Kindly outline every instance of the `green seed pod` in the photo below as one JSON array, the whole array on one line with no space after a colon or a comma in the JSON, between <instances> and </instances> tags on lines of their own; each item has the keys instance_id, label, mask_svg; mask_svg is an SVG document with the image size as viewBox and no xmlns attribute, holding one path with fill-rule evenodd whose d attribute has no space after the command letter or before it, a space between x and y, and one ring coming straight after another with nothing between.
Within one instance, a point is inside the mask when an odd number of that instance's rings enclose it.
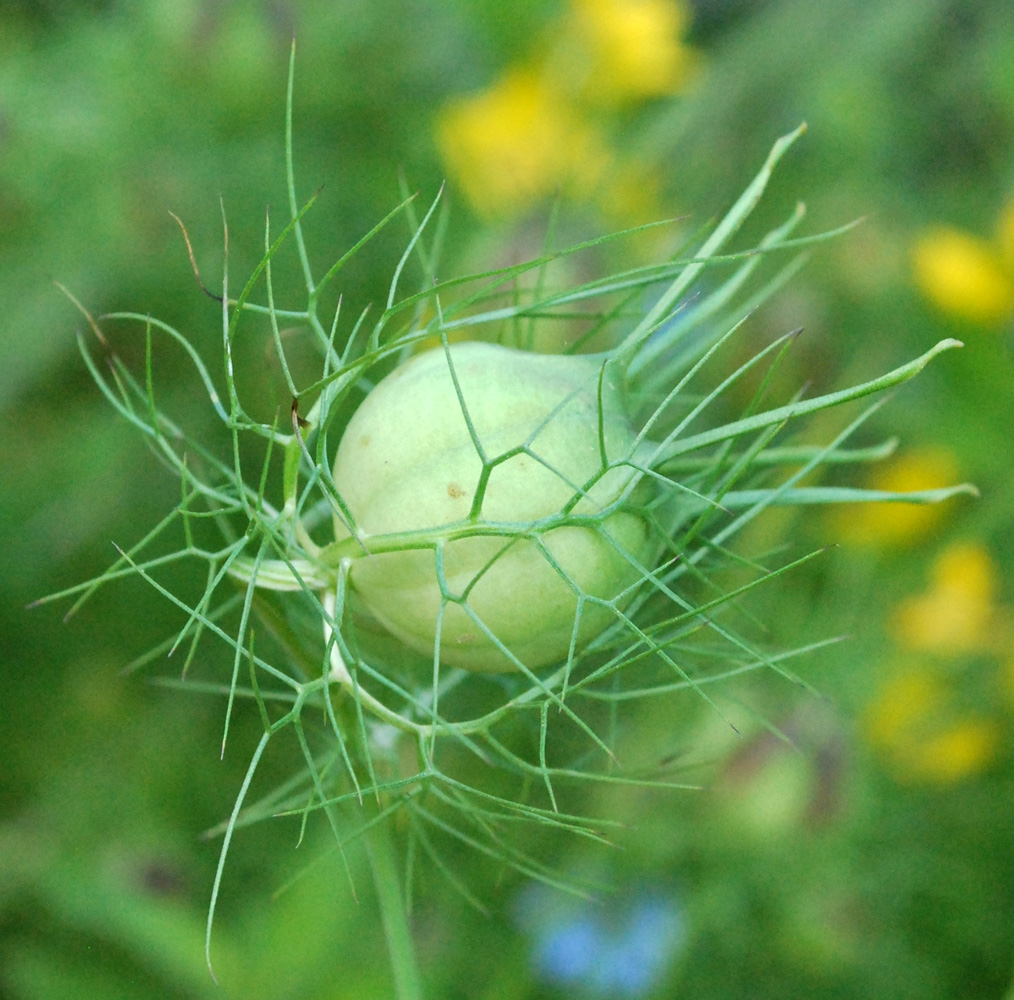
<instances>
[{"instance_id":1,"label":"green seed pod","mask_svg":"<svg viewBox=\"0 0 1014 1000\"><path fill-rule=\"evenodd\" d=\"M441 663L482 671L532 670L565 659L573 641L579 649L614 620L613 603L641 579L651 543L647 523L627 497L612 510L635 473L631 466L609 466L630 457L637 435L599 358L539 355L488 343L468 342L416 356L383 379L369 394L348 423L337 452L333 476L368 554L354 559L349 578L363 605L391 632L417 651L433 656L438 630ZM336 518L337 539L349 537L344 525Z\"/></svg>"}]
</instances>

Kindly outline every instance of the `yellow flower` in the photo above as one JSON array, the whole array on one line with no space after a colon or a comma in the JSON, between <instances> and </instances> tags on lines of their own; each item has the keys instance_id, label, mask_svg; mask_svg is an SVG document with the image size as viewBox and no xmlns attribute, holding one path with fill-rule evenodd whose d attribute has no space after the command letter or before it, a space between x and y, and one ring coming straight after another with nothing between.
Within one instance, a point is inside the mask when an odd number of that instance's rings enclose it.
<instances>
[{"instance_id":1,"label":"yellow flower","mask_svg":"<svg viewBox=\"0 0 1014 1000\"><path fill-rule=\"evenodd\" d=\"M483 93L456 101L447 107L439 123L437 138L441 153L464 193L478 212L489 216L516 213L559 191L585 193L599 179L609 159L595 129L581 120L564 96L540 74L528 68L512 71Z\"/></svg>"},{"instance_id":2,"label":"yellow flower","mask_svg":"<svg viewBox=\"0 0 1014 1000\"><path fill-rule=\"evenodd\" d=\"M921 748L921 752L913 763L913 776L938 783L951 783L981 771L987 766L994 756L999 739L999 729L996 721L979 717L970 717L952 724L928 740Z\"/></svg>"},{"instance_id":3,"label":"yellow flower","mask_svg":"<svg viewBox=\"0 0 1014 1000\"><path fill-rule=\"evenodd\" d=\"M609 103L671 95L684 88L693 70L694 57L682 41L689 20L685 7L674 0L572 0L571 9L572 31L566 33L573 38L582 57L579 61L583 74L583 90L590 99Z\"/></svg>"},{"instance_id":4,"label":"yellow flower","mask_svg":"<svg viewBox=\"0 0 1014 1000\"><path fill-rule=\"evenodd\" d=\"M931 587L923 594L910 597L899 605L893 618L892 629L899 644L910 649L950 655L991 648L993 641L991 627L994 614L994 595L996 587L996 569L988 553L982 546L972 543L958 543L945 550L935 561L932 571L933 581Z\"/></svg>"},{"instance_id":5,"label":"yellow flower","mask_svg":"<svg viewBox=\"0 0 1014 1000\"><path fill-rule=\"evenodd\" d=\"M604 137L622 126L628 105L684 89L695 65L695 57L682 41L689 20L682 0L572 0L567 13L556 21L550 34L538 40L538 58L513 68L481 93L451 102L438 117L436 142L450 174L476 210L487 217L518 215L554 194L583 199L596 194L601 205L615 208L611 215L620 215L626 203L637 216L650 204L651 184L636 193L629 182L635 174L615 166L619 158Z\"/></svg>"},{"instance_id":6,"label":"yellow flower","mask_svg":"<svg viewBox=\"0 0 1014 1000\"><path fill-rule=\"evenodd\" d=\"M998 569L985 546L972 542L957 542L942 550L932 565L928 589L901 602L889 622L896 642L909 656L922 654L922 663L911 662L890 672L865 712L864 733L871 746L883 753L900 779L942 784L954 782L983 770L994 757L1001 738L1000 713L964 710L957 704L959 688L964 701L968 684L982 688L972 673L954 673L963 655L1010 657L1010 620L1007 608L996 605ZM997 678L1001 695L1014 692L1014 659L1005 671L1002 667Z\"/></svg>"},{"instance_id":7,"label":"yellow flower","mask_svg":"<svg viewBox=\"0 0 1014 1000\"><path fill-rule=\"evenodd\" d=\"M958 319L987 324L1003 322L1014 314L1014 201L1010 201L1001 212L996 240L988 241L950 227L938 227L931 230L918 240L913 250L913 264L916 281L925 296L944 312Z\"/></svg>"},{"instance_id":8,"label":"yellow flower","mask_svg":"<svg viewBox=\"0 0 1014 1000\"><path fill-rule=\"evenodd\" d=\"M917 669L906 669L889 678L867 711L864 728L870 744L886 756L894 772L903 781L949 784L978 773L988 765L994 756L1000 737L999 726L995 720L974 714L955 719L950 718L950 694L938 676Z\"/></svg>"},{"instance_id":9,"label":"yellow flower","mask_svg":"<svg viewBox=\"0 0 1014 1000\"><path fill-rule=\"evenodd\" d=\"M948 506L941 504L871 503L836 511L832 514L835 532L842 541L873 546L901 546L911 544L925 537L945 513ZM867 485L870 489L905 492L943 487L958 480L957 464L951 452L938 446L919 448L875 466Z\"/></svg>"}]
</instances>

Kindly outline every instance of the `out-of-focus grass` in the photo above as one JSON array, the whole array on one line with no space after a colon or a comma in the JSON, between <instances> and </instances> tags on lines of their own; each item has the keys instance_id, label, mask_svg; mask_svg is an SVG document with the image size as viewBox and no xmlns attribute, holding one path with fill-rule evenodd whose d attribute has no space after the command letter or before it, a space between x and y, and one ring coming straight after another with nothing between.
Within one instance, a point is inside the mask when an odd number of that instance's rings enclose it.
<instances>
[{"instance_id":1,"label":"out-of-focus grass","mask_svg":"<svg viewBox=\"0 0 1014 1000\"><path fill-rule=\"evenodd\" d=\"M751 322L757 338L804 323L793 373L821 388L905 357L945 335L960 336L967 350L928 372L877 419L913 447L878 476L930 452L982 487L982 501L955 504L925 525L784 521L767 541L842 539L843 547L758 610L789 643L850 631L854 638L821 654L807 674L832 700L829 707L774 683L738 692L754 711L728 706L747 737L662 703L628 737L635 759L693 751L719 760L704 794L603 794L602 811L629 819L622 854L590 855L566 845L539 845L565 868L603 872L616 882L670 885L684 906L688 934L661 996L994 997L1002 994L1014 955L1011 738L1014 587L1011 316L959 314L918 284L914 253L939 226L992 241L1014 178L1014 17L1008 4L919 0L700 4L691 34L701 71L684 98L647 101L610 119L608 136L631 160L666 214L718 212L777 135L806 118L810 133L776 180L769 212L779 218L795 197L807 197L815 227L867 215L862 228L821 252L775 307ZM13 997L219 995L204 972L200 940L217 847L195 838L228 811L258 720L242 719L224 764L215 763L222 720L217 703L152 689L118 669L172 628L162 603L135 587L110 590L65 627L52 607L22 613L27 601L88 576L176 502L178 489L98 397L72 347L77 316L51 285L57 277L92 309L148 309L214 344L218 308L198 292L169 208L183 215L209 285L221 268L220 194L226 204L235 274L259 256L265 205L283 219L282 129L284 65L292 30L297 30L296 161L303 194L326 184L307 225L322 253L338 255L397 202L398 172L433 191L445 170L437 138L444 111L540 55L567 4L468 2L135 3L51 3L7 3L0 14L0 469L2 732L0 851L0 987ZM270 893L316 855L313 839L293 853L298 826L279 821L238 837L227 875L215 945L226 996L387 996L385 958L366 878L356 904L333 858L273 902ZM480 920L431 872L417 903L416 927L433 995L541 996L513 910L518 885L463 851L461 871L484 885L494 916ZM921 648L898 632L897 615L933 591L933 564L955 544L976 546L995 568L986 648ZM985 716L995 728L988 756L949 782L899 770L895 745L869 736L895 676L932 677L942 699L909 737L925 752L947 727ZM530 247L545 201L476 231L459 196L451 260ZM355 275L352 309L381 294L394 243L380 242ZM572 200L567 226L599 225L602 205L587 214ZM757 717L773 722L800 746L798 754L763 732ZM287 405L280 381L265 371L266 406Z\"/></svg>"}]
</instances>

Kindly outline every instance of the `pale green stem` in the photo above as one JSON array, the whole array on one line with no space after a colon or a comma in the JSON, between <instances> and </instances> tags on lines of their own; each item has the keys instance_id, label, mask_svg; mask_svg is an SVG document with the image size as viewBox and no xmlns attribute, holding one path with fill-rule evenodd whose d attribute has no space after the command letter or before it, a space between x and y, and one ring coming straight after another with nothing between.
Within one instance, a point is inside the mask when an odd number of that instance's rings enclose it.
<instances>
[{"instance_id":1,"label":"pale green stem","mask_svg":"<svg viewBox=\"0 0 1014 1000\"><path fill-rule=\"evenodd\" d=\"M364 838L378 898L384 930L389 952L397 1000L424 1000L414 944L402 895L387 822L380 822L372 825L365 831Z\"/></svg>"}]
</instances>

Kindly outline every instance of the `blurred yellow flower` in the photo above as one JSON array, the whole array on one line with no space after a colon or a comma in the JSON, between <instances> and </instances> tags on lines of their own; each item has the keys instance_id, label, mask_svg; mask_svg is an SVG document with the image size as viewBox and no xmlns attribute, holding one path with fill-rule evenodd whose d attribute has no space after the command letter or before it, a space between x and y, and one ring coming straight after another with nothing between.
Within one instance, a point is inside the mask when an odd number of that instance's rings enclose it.
<instances>
[{"instance_id":1,"label":"blurred yellow flower","mask_svg":"<svg viewBox=\"0 0 1014 1000\"><path fill-rule=\"evenodd\" d=\"M918 754L909 759L910 772L913 778L939 783L951 783L980 772L987 766L994 757L1000 734L997 721L980 717L970 717L954 723L933 736L920 746Z\"/></svg>"},{"instance_id":2,"label":"blurred yellow flower","mask_svg":"<svg viewBox=\"0 0 1014 1000\"><path fill-rule=\"evenodd\" d=\"M958 543L949 547L936 558L932 570L932 584L925 593L908 598L897 607L892 622L892 630L899 644L909 649L951 655L991 648L994 644L991 630L994 614L994 597L996 586L996 569L988 552L980 545L972 543Z\"/></svg>"},{"instance_id":3,"label":"blurred yellow flower","mask_svg":"<svg viewBox=\"0 0 1014 1000\"><path fill-rule=\"evenodd\" d=\"M837 510L832 513L834 531L842 541L878 547L908 545L924 538L946 513L948 506L944 504L871 503ZM943 487L959 480L957 463L951 451L938 446L925 446L874 466L866 486L878 490L905 492Z\"/></svg>"},{"instance_id":4,"label":"blurred yellow flower","mask_svg":"<svg viewBox=\"0 0 1014 1000\"><path fill-rule=\"evenodd\" d=\"M619 190L634 174L616 166L620 158L605 137L621 129L632 105L684 89L696 66L695 54L683 43L689 20L684 0L571 0L566 13L557 19L548 35L538 40L537 57L513 67L481 93L450 102L437 117L436 142L450 174L476 210L485 216L515 216L556 193L582 200L596 194L599 205L613 207L612 215L621 214L621 205L630 204L638 215L650 200L632 189Z\"/></svg>"},{"instance_id":5,"label":"blurred yellow flower","mask_svg":"<svg viewBox=\"0 0 1014 1000\"><path fill-rule=\"evenodd\" d=\"M610 158L597 131L579 117L564 95L540 74L528 68L511 72L485 91L449 104L439 121L437 139L441 153L460 186L476 210L485 215L509 214L527 209L538 200L561 191L586 193L600 177Z\"/></svg>"},{"instance_id":6,"label":"blurred yellow flower","mask_svg":"<svg viewBox=\"0 0 1014 1000\"><path fill-rule=\"evenodd\" d=\"M608 103L672 95L685 87L694 67L694 56L682 40L690 21L685 7L675 0L572 0L570 16L574 31L565 30L573 40L581 57L583 75L582 88L590 99Z\"/></svg>"},{"instance_id":7,"label":"blurred yellow flower","mask_svg":"<svg viewBox=\"0 0 1014 1000\"><path fill-rule=\"evenodd\" d=\"M890 678L867 710L864 729L869 743L886 756L897 776L906 781L949 784L981 772L994 757L1000 737L1000 728L995 720L976 714L952 719L949 690L939 677L922 670L906 669Z\"/></svg>"},{"instance_id":8,"label":"blurred yellow flower","mask_svg":"<svg viewBox=\"0 0 1014 1000\"><path fill-rule=\"evenodd\" d=\"M904 780L949 783L979 772L992 760L1001 737L1000 713L962 709L957 703L958 683L964 699L967 695L967 683L977 683L970 673L955 672L954 661L968 655L994 654L1009 657L1010 622L1005 608L996 604L998 569L984 545L960 541L944 549L932 564L930 584L926 591L902 601L891 618L891 629L898 646L908 654L924 654L921 664L912 662L892 671L865 712L865 733L869 743L887 757L896 773ZM1014 659L1008 668L999 670L1001 693L1014 693Z\"/></svg>"},{"instance_id":9,"label":"blurred yellow flower","mask_svg":"<svg viewBox=\"0 0 1014 1000\"><path fill-rule=\"evenodd\" d=\"M918 240L913 249L913 264L916 282L925 296L944 312L956 318L977 323L994 324L1010 318L1014 313L1014 200L1004 207L999 222L996 240L989 241L950 227L938 227L929 231Z\"/></svg>"}]
</instances>

